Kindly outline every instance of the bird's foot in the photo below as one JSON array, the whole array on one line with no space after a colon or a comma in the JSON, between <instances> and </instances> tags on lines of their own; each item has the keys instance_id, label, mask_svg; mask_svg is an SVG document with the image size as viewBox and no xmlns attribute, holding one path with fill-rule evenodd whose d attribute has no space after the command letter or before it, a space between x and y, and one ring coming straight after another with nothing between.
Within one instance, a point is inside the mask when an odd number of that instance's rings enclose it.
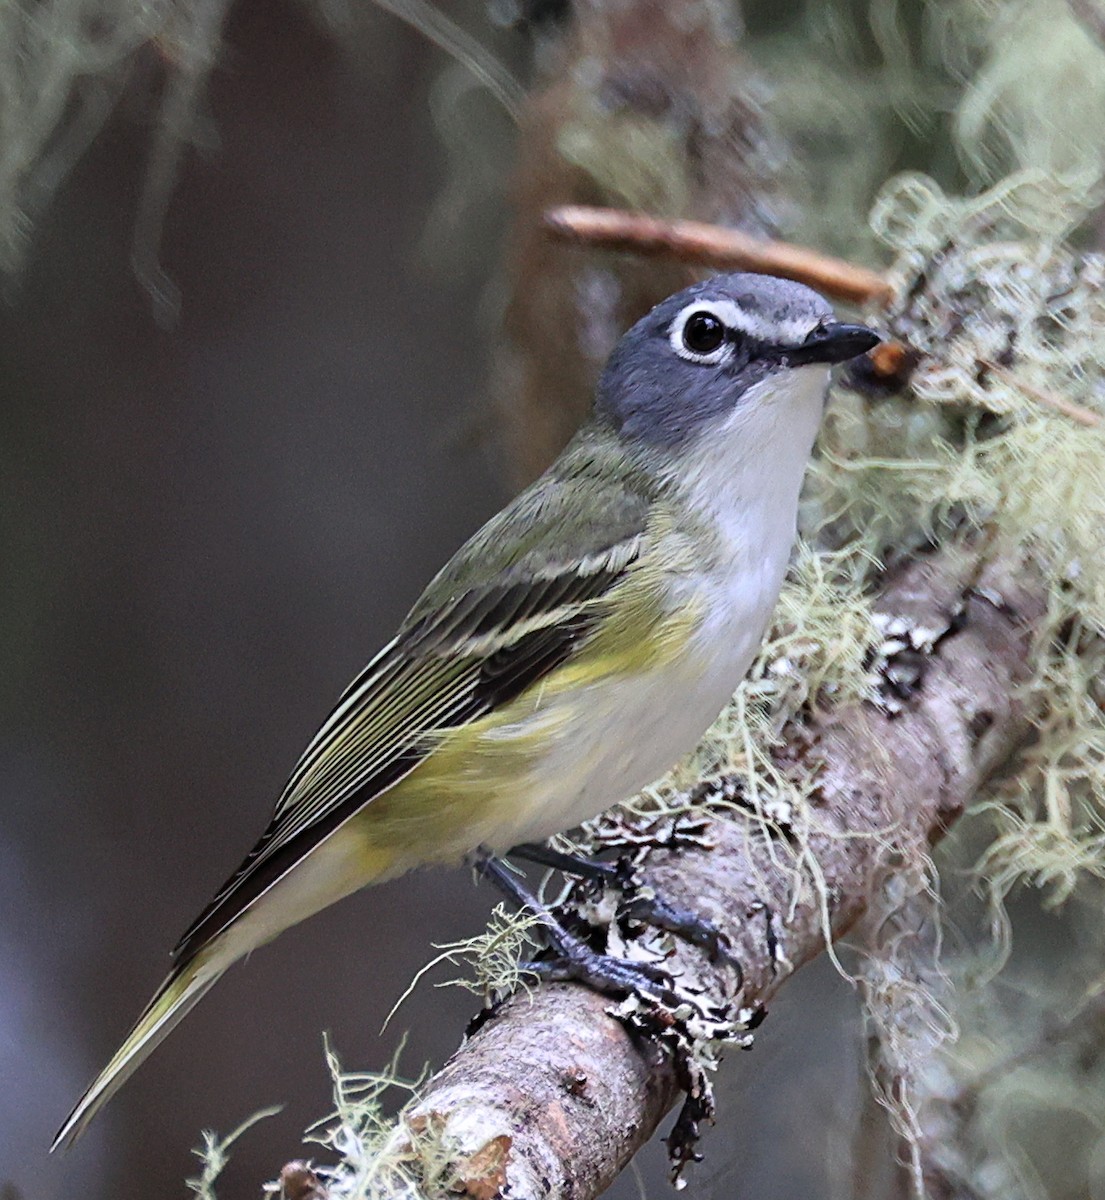
<instances>
[{"instance_id":1,"label":"bird's foot","mask_svg":"<svg viewBox=\"0 0 1105 1200\"><path fill-rule=\"evenodd\" d=\"M667 1145L677 1186L686 1167L700 1158L697 1147L701 1124L713 1116L713 1096L710 1074L722 1045L751 1046L752 1032L764 1015L761 1008L741 1007L737 998L743 985L740 965L730 954L725 936L711 923L661 898L638 875L635 864L627 858L611 863L575 858L544 846L525 845L511 853L578 878L593 894L590 904L610 910L606 896L612 893L619 899L608 921L579 920L577 935L570 909L565 920L529 892L514 871L484 850L473 856L473 865L512 900L536 913L543 924L550 949L535 961L521 964L522 970L549 981L576 981L603 995L617 998L606 1010L635 1037L661 1048L668 1054L686 1098ZM601 953L593 943L604 935L607 943L634 943L636 953L647 953L644 944L657 939L627 937L624 925L645 924L682 936L733 967L738 986L727 1000L712 1002L693 972L686 976L665 971L661 950L652 961Z\"/></svg>"},{"instance_id":2,"label":"bird's foot","mask_svg":"<svg viewBox=\"0 0 1105 1200\"><path fill-rule=\"evenodd\" d=\"M550 982L578 982L603 995L618 997L630 996L650 1006L671 1007L678 1003L673 989L673 977L661 967L650 963L625 959L597 952L569 934L568 937L550 937L556 944L549 957L521 964L522 969Z\"/></svg>"},{"instance_id":3,"label":"bird's foot","mask_svg":"<svg viewBox=\"0 0 1105 1200\"><path fill-rule=\"evenodd\" d=\"M710 920L689 910L675 905L648 889L626 898L619 908L626 918L673 934L702 949L712 963L722 962L734 969L738 975L737 991L740 985L741 965L732 953L728 937Z\"/></svg>"},{"instance_id":4,"label":"bird's foot","mask_svg":"<svg viewBox=\"0 0 1105 1200\"><path fill-rule=\"evenodd\" d=\"M555 913L530 892L510 868L486 851L478 851L472 860L474 868L521 908L529 909L539 918L549 948L546 955L534 961L520 964L520 969L549 981L574 981L584 983L603 995L636 996L647 1002L663 1004L674 1002L671 975L656 964L612 956L598 952L565 926Z\"/></svg>"},{"instance_id":5,"label":"bird's foot","mask_svg":"<svg viewBox=\"0 0 1105 1200\"><path fill-rule=\"evenodd\" d=\"M674 934L705 951L711 962L723 962L736 972L739 992L742 975L740 963L731 952L728 938L715 924L702 916L667 900L641 878L633 861L624 856L611 863L563 853L540 844L524 844L511 851L513 855L596 885L600 893L610 888L618 898L615 918L639 923Z\"/></svg>"}]
</instances>

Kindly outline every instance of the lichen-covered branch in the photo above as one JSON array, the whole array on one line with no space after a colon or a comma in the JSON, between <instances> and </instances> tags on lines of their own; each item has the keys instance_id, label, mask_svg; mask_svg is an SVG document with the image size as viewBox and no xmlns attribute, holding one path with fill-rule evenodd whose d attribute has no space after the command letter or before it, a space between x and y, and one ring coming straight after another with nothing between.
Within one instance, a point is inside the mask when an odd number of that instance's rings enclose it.
<instances>
[{"instance_id":1,"label":"lichen-covered branch","mask_svg":"<svg viewBox=\"0 0 1105 1200\"><path fill-rule=\"evenodd\" d=\"M806 778L805 831L799 838L781 815L708 816L709 847L650 852L644 874L668 899L701 912L727 934L743 966L744 987L738 1001L745 1008L765 1004L791 972L824 950L862 915L891 872L921 859L1024 737L1028 719L1016 697L1045 601L1027 577L980 570L976 556L961 548L949 548L910 562L887 586L877 608L894 640L879 670L898 703L852 705L790 731L776 761L781 771ZM649 1138L680 1092L672 1060L647 1039L636 1040L608 1011L612 1002L576 985L554 983L514 996L472 1036L428 1084L403 1120L415 1154L427 1154L427 1173L454 1192L485 1200L508 1195L514 1200L586 1200L599 1194ZM670 967L705 988L705 1003L733 1003L733 970L682 944Z\"/></svg>"}]
</instances>

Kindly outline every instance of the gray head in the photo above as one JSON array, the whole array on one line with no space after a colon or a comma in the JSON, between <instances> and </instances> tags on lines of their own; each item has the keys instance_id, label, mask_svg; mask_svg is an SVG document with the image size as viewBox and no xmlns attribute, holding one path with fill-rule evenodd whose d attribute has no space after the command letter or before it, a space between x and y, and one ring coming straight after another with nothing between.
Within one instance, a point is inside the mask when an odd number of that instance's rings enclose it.
<instances>
[{"instance_id":1,"label":"gray head","mask_svg":"<svg viewBox=\"0 0 1105 1200\"><path fill-rule=\"evenodd\" d=\"M873 347L880 338L865 326L837 323L829 303L805 285L766 275L735 273L714 277L663 300L625 334L612 354L598 386L595 409L597 418L611 422L620 433L655 444L673 446L741 405L761 402L768 390L754 385L815 365L821 368L847 360Z\"/></svg>"}]
</instances>

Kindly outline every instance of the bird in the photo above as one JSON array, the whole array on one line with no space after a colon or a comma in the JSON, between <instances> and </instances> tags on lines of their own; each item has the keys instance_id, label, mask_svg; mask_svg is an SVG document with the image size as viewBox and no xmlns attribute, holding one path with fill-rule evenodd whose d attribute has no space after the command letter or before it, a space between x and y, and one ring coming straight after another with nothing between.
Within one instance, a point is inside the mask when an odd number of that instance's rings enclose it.
<instances>
[{"instance_id":1,"label":"bird","mask_svg":"<svg viewBox=\"0 0 1105 1200\"><path fill-rule=\"evenodd\" d=\"M863 325L839 322L825 298L803 284L765 275L732 272L702 281L660 302L622 336L600 376L590 416L548 470L475 533L432 579L392 638L348 686L299 759L258 842L178 942L166 977L123 1043L62 1124L52 1148L72 1142L136 1068L233 963L303 919L359 889L424 865L459 864L479 851L486 866L519 844L539 843L635 795L693 748L736 690L760 646L793 550L799 493L825 404L831 367L872 349L880 337Z\"/></svg>"}]
</instances>

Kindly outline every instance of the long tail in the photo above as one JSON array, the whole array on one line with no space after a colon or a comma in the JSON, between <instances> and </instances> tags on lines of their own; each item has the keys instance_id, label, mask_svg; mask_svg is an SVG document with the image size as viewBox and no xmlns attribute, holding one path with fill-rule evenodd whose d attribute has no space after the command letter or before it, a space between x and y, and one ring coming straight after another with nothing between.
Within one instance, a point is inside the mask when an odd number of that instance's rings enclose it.
<instances>
[{"instance_id":1,"label":"long tail","mask_svg":"<svg viewBox=\"0 0 1105 1200\"><path fill-rule=\"evenodd\" d=\"M214 943L189 961L174 968L150 1001L120 1048L78 1102L59 1130L51 1147L51 1152L61 1145L71 1145L81 1134L92 1119L145 1059L211 987L237 956L220 951Z\"/></svg>"}]
</instances>

